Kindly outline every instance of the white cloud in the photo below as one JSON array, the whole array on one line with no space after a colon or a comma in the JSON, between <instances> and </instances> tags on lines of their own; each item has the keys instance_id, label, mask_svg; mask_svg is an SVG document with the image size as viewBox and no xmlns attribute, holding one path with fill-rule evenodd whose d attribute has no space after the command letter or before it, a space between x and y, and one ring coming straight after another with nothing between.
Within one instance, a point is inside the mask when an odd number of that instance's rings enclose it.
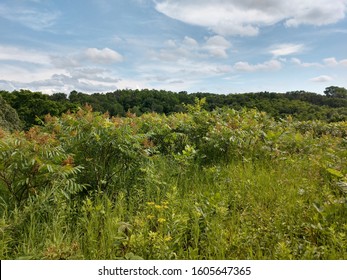
<instances>
[{"instance_id":1,"label":"white cloud","mask_svg":"<svg viewBox=\"0 0 347 280\"><path fill-rule=\"evenodd\" d=\"M188 36L185 36L184 41L183 39L183 44L188 47L193 48L199 47L197 46L199 45L198 42L196 40Z\"/></svg>"},{"instance_id":2,"label":"white cloud","mask_svg":"<svg viewBox=\"0 0 347 280\"><path fill-rule=\"evenodd\" d=\"M304 45L300 44L278 44L280 45L275 45L270 48L270 53L275 57L286 56L299 53L303 51L304 49Z\"/></svg>"},{"instance_id":3,"label":"white cloud","mask_svg":"<svg viewBox=\"0 0 347 280\"><path fill-rule=\"evenodd\" d=\"M342 60L338 61L335 57L329 57L331 58L327 58L323 60L324 64L327 66L333 67L336 66L347 66L347 59Z\"/></svg>"},{"instance_id":4,"label":"white cloud","mask_svg":"<svg viewBox=\"0 0 347 280\"><path fill-rule=\"evenodd\" d=\"M326 75L320 75L322 76L315 77L309 80L312 82L319 83L323 83L328 82L333 80L334 79L330 76Z\"/></svg>"},{"instance_id":5,"label":"white cloud","mask_svg":"<svg viewBox=\"0 0 347 280\"><path fill-rule=\"evenodd\" d=\"M7 61L13 61L30 63L37 64L49 64L50 60L49 55L46 54L35 50L26 49L18 47L12 46L0 45L0 60Z\"/></svg>"},{"instance_id":6,"label":"white cloud","mask_svg":"<svg viewBox=\"0 0 347 280\"><path fill-rule=\"evenodd\" d=\"M162 49L158 51L152 51L151 50L150 55L152 59L160 61L160 63L171 62L171 63L177 61L184 60L188 58L193 56L192 54L188 49L180 47L176 47L178 48Z\"/></svg>"},{"instance_id":7,"label":"white cloud","mask_svg":"<svg viewBox=\"0 0 347 280\"><path fill-rule=\"evenodd\" d=\"M0 69L0 75L1 79L8 81L16 81L20 80L24 84L39 80L49 79L52 75L57 74L62 74L66 72L60 69L53 69L47 66L31 67L28 68L21 65L2 63Z\"/></svg>"},{"instance_id":8,"label":"white cloud","mask_svg":"<svg viewBox=\"0 0 347 280\"><path fill-rule=\"evenodd\" d=\"M327 58L323 60L325 64L325 65L330 66L334 66L338 65L338 63L336 59L337 58L332 57L331 58Z\"/></svg>"},{"instance_id":9,"label":"white cloud","mask_svg":"<svg viewBox=\"0 0 347 280\"><path fill-rule=\"evenodd\" d=\"M92 82L111 83L118 83L121 79L117 78L114 78L110 70L99 68L76 68L69 71L69 74L75 79L83 80Z\"/></svg>"},{"instance_id":10,"label":"white cloud","mask_svg":"<svg viewBox=\"0 0 347 280\"><path fill-rule=\"evenodd\" d=\"M107 48L100 50L91 48L64 55L64 56L36 50L29 50L17 47L0 45L0 63L1 61L0 74L1 79L0 86L4 89L10 90L22 88L27 88L47 93L58 92L68 92L74 89L81 91L90 92L110 91L119 88L119 85L125 83L122 79L118 78L110 69L92 67L96 64L104 64L121 61L122 57L116 52Z\"/></svg>"},{"instance_id":11,"label":"white cloud","mask_svg":"<svg viewBox=\"0 0 347 280\"><path fill-rule=\"evenodd\" d=\"M323 65L319 63L313 62L312 63L308 62L302 62L300 59L296 58L292 58L291 61L292 62L297 65L303 67L322 67Z\"/></svg>"},{"instance_id":12,"label":"white cloud","mask_svg":"<svg viewBox=\"0 0 347 280\"><path fill-rule=\"evenodd\" d=\"M190 78L194 79L206 77L210 77L227 73L232 71L232 67L226 64L222 64L206 61L200 60L202 61L194 60L183 59L177 61L173 64L174 63L163 63L145 64L138 66L138 71L145 74L145 76L148 76L147 73L156 74L161 77L166 77L164 80L174 77L178 79L185 79Z\"/></svg>"},{"instance_id":13,"label":"white cloud","mask_svg":"<svg viewBox=\"0 0 347 280\"><path fill-rule=\"evenodd\" d=\"M106 64L123 61L123 57L115 51L108 48L101 49L91 48L64 55L60 54L59 55L32 49L4 45L0 45L0 59L1 65L0 69L1 85L6 89L11 90L21 88L28 88L48 93L61 91L66 92L75 89L88 92L103 91L112 90L118 88L121 79L117 78L107 69L91 67L92 64Z\"/></svg>"},{"instance_id":14,"label":"white cloud","mask_svg":"<svg viewBox=\"0 0 347 280\"><path fill-rule=\"evenodd\" d=\"M151 58L163 62L167 62L187 60L190 61L196 59L208 59L212 57L215 58L227 58L228 56L227 51L231 48L231 43L222 36L217 35L210 37L206 37L204 42L200 44L194 39L190 37L185 36L183 40L173 40L171 39L164 42L164 47L158 50L152 50L150 54Z\"/></svg>"},{"instance_id":15,"label":"white cloud","mask_svg":"<svg viewBox=\"0 0 347 280\"><path fill-rule=\"evenodd\" d=\"M91 93L92 92L97 92L110 91L118 88L116 83L111 83L99 81L98 82L97 78L91 79L84 79L74 75L75 74L55 74L48 79L36 81L30 82L32 83L27 83L27 86L47 93L58 92L69 92L74 90Z\"/></svg>"},{"instance_id":16,"label":"white cloud","mask_svg":"<svg viewBox=\"0 0 347 280\"><path fill-rule=\"evenodd\" d=\"M334 23L344 18L347 4L347 0L334 0L333 5L331 0L293 0L289 1L267 0L260 1L248 0L241 1L237 0L156 0L155 5L156 9L167 16L189 24L205 27L220 35L238 35L253 36L258 34L261 27L272 25L279 22L284 21L287 27L295 27L304 24L319 26Z\"/></svg>"},{"instance_id":17,"label":"white cloud","mask_svg":"<svg viewBox=\"0 0 347 280\"><path fill-rule=\"evenodd\" d=\"M302 62L300 59L296 58L292 58L291 61L292 62L297 65L303 67L345 67L347 66L347 59L339 60L338 60L334 57L329 57L331 58L327 58L323 59L322 63L312 62Z\"/></svg>"},{"instance_id":18,"label":"white cloud","mask_svg":"<svg viewBox=\"0 0 347 280\"><path fill-rule=\"evenodd\" d=\"M79 67L81 64L80 58L79 60L78 57L76 57L67 55L67 56L52 55L50 56L51 62L55 67L62 69L66 69L70 68Z\"/></svg>"},{"instance_id":19,"label":"white cloud","mask_svg":"<svg viewBox=\"0 0 347 280\"><path fill-rule=\"evenodd\" d=\"M223 37L219 35L208 38L206 41L204 48L208 50L209 53L213 56L217 57L226 58L228 57L227 52L227 51L231 46L230 42L228 41Z\"/></svg>"},{"instance_id":20,"label":"white cloud","mask_svg":"<svg viewBox=\"0 0 347 280\"><path fill-rule=\"evenodd\" d=\"M51 62L55 67L63 69L69 69L79 67L86 65L90 63L101 64L110 64L119 62L123 61L123 56L117 52L108 48L101 49L93 48L88 48L84 50L79 50L79 51L64 55L50 55Z\"/></svg>"},{"instance_id":21,"label":"white cloud","mask_svg":"<svg viewBox=\"0 0 347 280\"><path fill-rule=\"evenodd\" d=\"M214 59L211 61L211 55L204 55L195 52L201 51L206 52L200 44L198 50L189 53L193 54L182 58L176 57L173 64L172 61L159 61L158 54L154 52L153 57L154 61L151 63L143 63L137 66L137 71L139 74L139 80L144 80L149 82L151 88L158 88L177 91L187 90L198 87L201 91L201 86L205 80L223 76L233 71L232 67L228 64L219 62ZM180 42L175 42L175 45L181 46Z\"/></svg>"},{"instance_id":22,"label":"white cloud","mask_svg":"<svg viewBox=\"0 0 347 280\"><path fill-rule=\"evenodd\" d=\"M60 12L52 10L39 10L32 7L17 5L18 1L13 1L10 5L0 4L0 17L4 18L11 21L19 23L29 28L36 30L43 30L48 28L54 25L56 21L60 16Z\"/></svg>"},{"instance_id":23,"label":"white cloud","mask_svg":"<svg viewBox=\"0 0 347 280\"><path fill-rule=\"evenodd\" d=\"M173 40L171 39L166 41L165 40L164 45L170 48L174 48L177 47L176 42Z\"/></svg>"},{"instance_id":24,"label":"white cloud","mask_svg":"<svg viewBox=\"0 0 347 280\"><path fill-rule=\"evenodd\" d=\"M287 27L296 27L303 24L308 24L312 25L319 26L335 23L340 20L344 18L346 10L347 2L346 0L334 0L334 3L330 0L319 0L293 1L289 2L296 6L294 10L295 10L296 14L287 19L285 23Z\"/></svg>"},{"instance_id":25,"label":"white cloud","mask_svg":"<svg viewBox=\"0 0 347 280\"><path fill-rule=\"evenodd\" d=\"M25 88L35 91L39 91L50 94L56 92L63 92L68 93L74 90L88 93L113 91L119 88L134 88L145 87L145 84L140 81L123 78L116 78L115 74L106 69L90 68L77 68L70 71L49 71L46 73L43 68L35 74L24 80L22 79L19 81L16 76L4 76L5 79L0 80L0 87L6 90L10 90ZM21 75L28 75L27 71L21 70ZM3 77L1 69L0 70L0 76Z\"/></svg>"},{"instance_id":26,"label":"white cloud","mask_svg":"<svg viewBox=\"0 0 347 280\"><path fill-rule=\"evenodd\" d=\"M95 48L88 48L85 52L84 54L86 58L96 63L101 64L107 64L112 63L119 62L123 61L123 57L117 52L108 48L100 49L102 50Z\"/></svg>"},{"instance_id":27,"label":"white cloud","mask_svg":"<svg viewBox=\"0 0 347 280\"><path fill-rule=\"evenodd\" d=\"M159 60L163 62L170 61L174 61L194 58L199 55L199 51L200 47L198 42L194 39L186 35L183 40L179 41L180 40L173 40L171 39L164 42L164 47L159 50L153 50L149 53L152 59Z\"/></svg>"},{"instance_id":28,"label":"white cloud","mask_svg":"<svg viewBox=\"0 0 347 280\"><path fill-rule=\"evenodd\" d=\"M276 60L271 60L263 63L257 64L250 64L247 62L240 61L240 62L235 63L233 68L237 71L246 72L266 71L271 71L278 70L282 68L282 65L280 61Z\"/></svg>"},{"instance_id":29,"label":"white cloud","mask_svg":"<svg viewBox=\"0 0 347 280\"><path fill-rule=\"evenodd\" d=\"M152 62L144 61L136 66L136 70L139 75L140 80L148 81L151 88L163 88L175 91L188 90L191 88L201 87L205 79L209 79L223 76L233 71L232 66L222 62L218 58L224 59L228 57L227 52L231 45L231 43L221 36L206 37L204 40L199 42L193 38L186 36L182 39L172 39L165 41L161 48L157 49L152 49L148 54Z\"/></svg>"}]
</instances>

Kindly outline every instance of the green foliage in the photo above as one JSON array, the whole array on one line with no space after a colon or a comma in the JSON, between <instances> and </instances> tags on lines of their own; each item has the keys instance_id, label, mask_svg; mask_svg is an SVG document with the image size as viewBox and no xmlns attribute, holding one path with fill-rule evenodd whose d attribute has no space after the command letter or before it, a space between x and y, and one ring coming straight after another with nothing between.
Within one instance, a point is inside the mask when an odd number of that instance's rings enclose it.
<instances>
[{"instance_id":1,"label":"green foliage","mask_svg":"<svg viewBox=\"0 0 347 280\"><path fill-rule=\"evenodd\" d=\"M62 145L67 152L74 155L74 163L83 166L83 170L78 174L77 179L79 183L89 185L88 189L95 190L104 190L115 189L124 187L124 181L127 188L132 179L135 183L140 164L141 166L146 158L141 145L145 136L136 133L136 122L131 118L124 119L116 118L110 120L108 115L102 115L98 113L93 113L90 106L84 109L80 109L76 114L65 114L60 118L46 118L47 123L44 130L49 133L54 133L56 138L61 141Z\"/></svg>"},{"instance_id":2,"label":"green foliage","mask_svg":"<svg viewBox=\"0 0 347 280\"><path fill-rule=\"evenodd\" d=\"M55 93L51 95L46 95L39 92L32 92L28 90L22 90L10 92L0 91L0 96L11 106L16 110L26 130L40 122L47 113L53 116L60 116L68 111L76 111L87 104L91 105L94 110L101 113L107 113L111 116L126 116L127 112L140 116L145 113L155 113L168 115L179 112L186 112L195 108L199 111L196 105L196 100L205 100L206 104L200 104L201 108L210 111L219 108L226 107L240 111L242 108L253 109L264 112L277 120L284 119L290 115L295 119L303 121L312 120L321 120L331 122L347 121L347 89L340 87L332 86L326 88L325 95L302 91L295 91L284 93L264 92L222 95L224 94L198 93L188 94L184 92L177 93L168 91L151 89L133 90L128 89L105 93L86 94L81 92L73 91L68 96L64 93ZM15 119L11 118L10 123Z\"/></svg>"},{"instance_id":3,"label":"green foliage","mask_svg":"<svg viewBox=\"0 0 347 280\"><path fill-rule=\"evenodd\" d=\"M208 111L205 99L196 99L194 104L186 102L185 113L170 114L146 113L139 116L129 112L123 117L93 112L90 106L58 117L47 115L42 126L36 126L25 132L0 132L0 190L1 194L0 239L0 258L5 259L275 259L347 259L346 217L347 213L347 163L347 122L330 123L317 120L299 121L291 117L277 119L268 114L254 110L225 108ZM75 98L83 97L77 93Z\"/></svg>"},{"instance_id":4,"label":"green foliage","mask_svg":"<svg viewBox=\"0 0 347 280\"><path fill-rule=\"evenodd\" d=\"M54 116L57 116L69 109L73 109L75 106L66 102L59 100L50 99L48 95L43 94L40 92L32 92L28 90L21 90L19 91L13 91L12 93L4 92L0 92L1 96L16 110L20 119L24 125L24 129L28 130L31 127L36 124L38 124L37 120L42 119L46 114L50 114Z\"/></svg>"},{"instance_id":5,"label":"green foliage","mask_svg":"<svg viewBox=\"0 0 347 280\"><path fill-rule=\"evenodd\" d=\"M16 130L20 130L22 125L17 113L15 109L14 109L3 99L1 95L0 96L0 128L4 128L3 129L12 131Z\"/></svg>"},{"instance_id":6,"label":"green foliage","mask_svg":"<svg viewBox=\"0 0 347 280\"><path fill-rule=\"evenodd\" d=\"M34 127L25 133L18 133L8 136L0 142L0 182L5 188L10 198L10 201L19 207L24 200L28 199L31 195L35 196L40 192L47 189L52 192L58 191L64 193L67 197L82 190L83 186L76 183L74 177L82 170L82 166L74 166L72 156L66 153L54 136L50 134L42 133L38 127Z\"/></svg>"},{"instance_id":7,"label":"green foliage","mask_svg":"<svg viewBox=\"0 0 347 280\"><path fill-rule=\"evenodd\" d=\"M326 88L324 92L327 97L334 98L347 98L347 89L346 89L342 87L331 86L327 88Z\"/></svg>"}]
</instances>

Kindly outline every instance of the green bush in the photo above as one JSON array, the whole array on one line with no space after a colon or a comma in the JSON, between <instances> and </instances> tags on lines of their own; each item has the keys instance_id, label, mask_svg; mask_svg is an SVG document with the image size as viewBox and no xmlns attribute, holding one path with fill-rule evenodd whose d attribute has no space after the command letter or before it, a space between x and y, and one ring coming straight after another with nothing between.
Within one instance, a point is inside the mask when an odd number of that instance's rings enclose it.
<instances>
[{"instance_id":1,"label":"green bush","mask_svg":"<svg viewBox=\"0 0 347 280\"><path fill-rule=\"evenodd\" d=\"M278 121L264 113L254 110L217 109L211 112L204 110L204 101L196 100L195 104L186 106L187 113L178 113L167 116L154 113L137 116L129 112L126 117L110 117L106 114L94 113L89 107L57 117L47 115L42 126L36 126L25 132L0 131L0 258L5 259L240 259L347 259L346 215L347 155L346 122L330 123L319 121L296 121L290 117Z\"/></svg>"}]
</instances>

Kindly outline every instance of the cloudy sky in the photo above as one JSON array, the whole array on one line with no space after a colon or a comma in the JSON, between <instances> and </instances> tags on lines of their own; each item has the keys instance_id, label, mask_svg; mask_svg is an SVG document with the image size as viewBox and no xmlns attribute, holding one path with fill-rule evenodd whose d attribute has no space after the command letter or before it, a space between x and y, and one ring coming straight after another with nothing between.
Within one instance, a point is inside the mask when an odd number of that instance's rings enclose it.
<instances>
[{"instance_id":1,"label":"cloudy sky","mask_svg":"<svg viewBox=\"0 0 347 280\"><path fill-rule=\"evenodd\" d=\"M157 0L0 0L0 89L11 91L22 87L47 93L58 92L68 93L73 90L85 92L104 92L127 88L154 88L176 91L226 93L268 91L284 92L294 90L304 90L322 93L326 87L333 85L347 87L347 0Z\"/></svg>"}]
</instances>

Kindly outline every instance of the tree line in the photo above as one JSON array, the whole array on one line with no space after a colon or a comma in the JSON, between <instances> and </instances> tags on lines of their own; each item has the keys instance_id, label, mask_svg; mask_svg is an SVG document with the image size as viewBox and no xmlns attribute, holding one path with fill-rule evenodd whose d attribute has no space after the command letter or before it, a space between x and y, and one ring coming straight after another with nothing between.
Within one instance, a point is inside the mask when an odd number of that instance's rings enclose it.
<instances>
[{"instance_id":1,"label":"tree line","mask_svg":"<svg viewBox=\"0 0 347 280\"><path fill-rule=\"evenodd\" d=\"M211 111L216 108L227 107L239 110L243 108L256 109L267 113L276 119L284 118L290 115L297 120L322 120L330 122L347 121L347 88L332 86L326 88L323 95L311 92L301 91L293 91L284 93L268 92L263 92L235 94L217 94L197 92L189 94L184 91L178 92L150 89L135 90L129 89L117 90L113 92L89 94L73 91L68 95L64 93L56 93L49 95L24 89L12 91L0 91L0 127L10 130L28 129L34 125L39 124L45 115L58 116L67 111L75 111L87 103L96 111L103 113L107 112L112 116L124 116L129 112L139 116L148 112L154 112L168 115L172 113L186 111L186 105L194 104L196 98L204 98L208 101L204 105L204 109Z\"/></svg>"}]
</instances>

